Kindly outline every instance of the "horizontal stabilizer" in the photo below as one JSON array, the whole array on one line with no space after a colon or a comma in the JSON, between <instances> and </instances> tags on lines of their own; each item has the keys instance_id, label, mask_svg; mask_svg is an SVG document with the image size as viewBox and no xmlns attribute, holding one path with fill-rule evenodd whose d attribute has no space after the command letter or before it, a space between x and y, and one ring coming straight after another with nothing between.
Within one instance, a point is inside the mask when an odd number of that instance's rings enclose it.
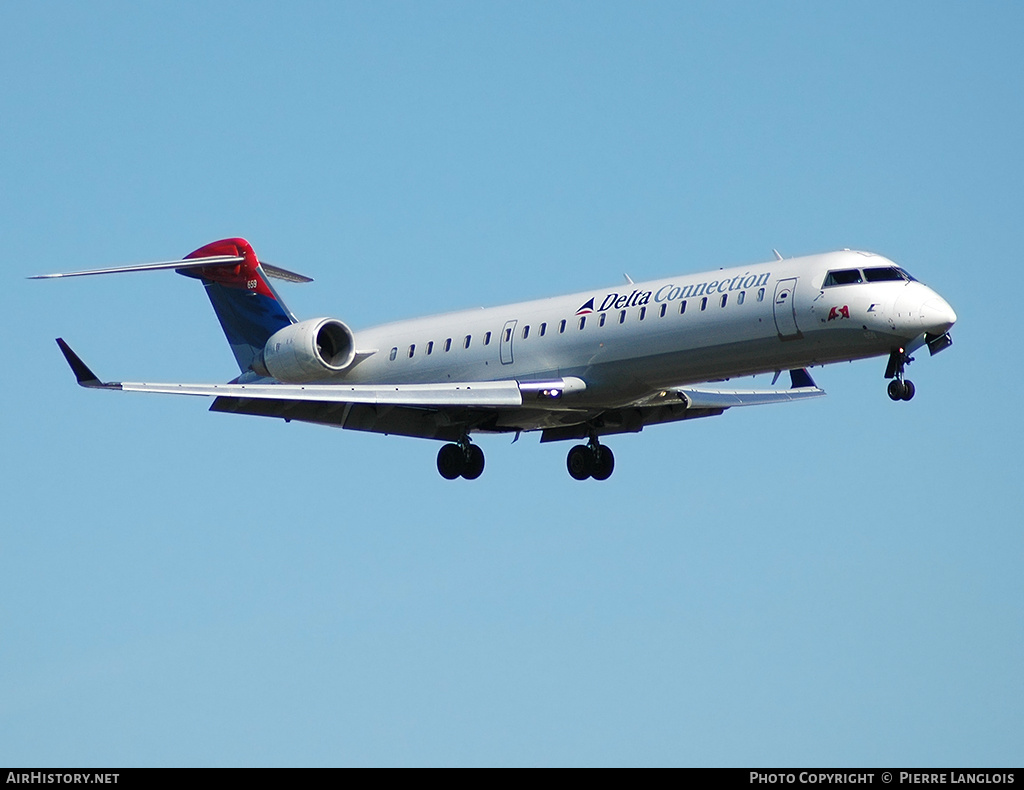
<instances>
[{"instance_id":1,"label":"horizontal stabilizer","mask_svg":"<svg viewBox=\"0 0 1024 790\"><path fill-rule=\"evenodd\" d=\"M165 270L185 270L238 265L245 261L244 256L218 255L195 258L80 271L30 276L28 279L54 279L105 274ZM312 282L311 278L274 266L261 262L260 265L266 276L294 283L305 283Z\"/></svg>"},{"instance_id":2,"label":"horizontal stabilizer","mask_svg":"<svg viewBox=\"0 0 1024 790\"><path fill-rule=\"evenodd\" d=\"M312 278L269 264L265 262L261 262L260 264L265 274L269 277L287 282L298 283L308 283L313 282Z\"/></svg>"}]
</instances>

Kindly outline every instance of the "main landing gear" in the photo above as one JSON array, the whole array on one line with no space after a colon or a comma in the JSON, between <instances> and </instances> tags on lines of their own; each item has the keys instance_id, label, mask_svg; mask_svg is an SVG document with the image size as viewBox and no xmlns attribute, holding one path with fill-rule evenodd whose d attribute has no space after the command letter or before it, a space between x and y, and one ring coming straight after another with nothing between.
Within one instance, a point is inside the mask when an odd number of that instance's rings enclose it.
<instances>
[{"instance_id":1,"label":"main landing gear","mask_svg":"<svg viewBox=\"0 0 1024 790\"><path fill-rule=\"evenodd\" d=\"M480 447L470 443L469 438L464 438L457 443L450 443L443 446L440 450L437 457L437 468L442 477L449 480L455 479L461 476L468 480L473 480L479 477L483 473L485 463L484 454Z\"/></svg>"},{"instance_id":2,"label":"main landing gear","mask_svg":"<svg viewBox=\"0 0 1024 790\"><path fill-rule=\"evenodd\" d=\"M884 377L892 379L889 384L887 390L889 397L894 401L909 401L914 397L916 390L914 383L904 378L905 366L912 362L913 358L908 355L903 347L892 351Z\"/></svg>"},{"instance_id":3,"label":"main landing gear","mask_svg":"<svg viewBox=\"0 0 1024 790\"><path fill-rule=\"evenodd\" d=\"M569 452L567 458L567 468L570 476L577 480L584 480L592 476L595 480L607 480L614 470L614 457L610 448L600 445L596 436L592 436L587 445L576 445Z\"/></svg>"},{"instance_id":4,"label":"main landing gear","mask_svg":"<svg viewBox=\"0 0 1024 790\"><path fill-rule=\"evenodd\" d=\"M437 454L437 470L444 479L451 480L461 477L468 480L477 479L483 473L485 462L483 451L466 437L457 442L443 445ZM604 481L610 477L614 469L614 456L611 449L599 443L596 436L592 436L587 445L576 445L569 452L567 458L567 467L570 475L577 480L585 480L591 478Z\"/></svg>"}]
</instances>

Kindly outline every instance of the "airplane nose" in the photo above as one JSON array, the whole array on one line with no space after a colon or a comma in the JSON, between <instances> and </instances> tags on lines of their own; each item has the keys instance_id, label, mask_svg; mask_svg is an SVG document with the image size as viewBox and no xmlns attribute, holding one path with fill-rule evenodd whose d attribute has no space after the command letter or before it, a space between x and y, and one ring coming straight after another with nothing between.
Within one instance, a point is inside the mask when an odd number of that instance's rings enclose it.
<instances>
[{"instance_id":1,"label":"airplane nose","mask_svg":"<svg viewBox=\"0 0 1024 790\"><path fill-rule=\"evenodd\" d=\"M941 298L935 298L927 301L922 305L921 312L922 323L927 332L938 335L946 333L955 324L957 317L950 305Z\"/></svg>"}]
</instances>

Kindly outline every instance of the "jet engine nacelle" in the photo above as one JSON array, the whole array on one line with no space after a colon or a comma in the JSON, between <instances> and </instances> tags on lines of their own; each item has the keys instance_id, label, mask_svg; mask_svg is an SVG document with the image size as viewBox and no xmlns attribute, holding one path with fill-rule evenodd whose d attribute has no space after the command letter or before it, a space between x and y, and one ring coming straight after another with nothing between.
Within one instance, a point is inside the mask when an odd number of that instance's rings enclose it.
<instances>
[{"instance_id":1,"label":"jet engine nacelle","mask_svg":"<svg viewBox=\"0 0 1024 790\"><path fill-rule=\"evenodd\" d=\"M319 380L344 370L352 364L356 355L354 335L347 325L336 319L318 317L284 327L271 336L263 349L253 362L253 370L261 375L270 376L284 383L301 383Z\"/></svg>"}]
</instances>

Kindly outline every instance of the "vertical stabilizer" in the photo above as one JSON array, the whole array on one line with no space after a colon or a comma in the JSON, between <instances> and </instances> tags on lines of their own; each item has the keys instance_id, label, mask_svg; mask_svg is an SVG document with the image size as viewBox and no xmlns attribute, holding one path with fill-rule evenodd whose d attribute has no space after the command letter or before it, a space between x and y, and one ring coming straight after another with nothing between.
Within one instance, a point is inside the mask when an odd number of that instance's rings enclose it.
<instances>
[{"instance_id":1,"label":"vertical stabilizer","mask_svg":"<svg viewBox=\"0 0 1024 790\"><path fill-rule=\"evenodd\" d=\"M271 285L250 244L244 239L234 238L212 242L189 254L185 260L217 256L234 256L243 258L243 262L196 268L178 269L178 273L201 281L211 302L242 373L250 369L253 359L264 347L270 336L280 329L297 321L284 305Z\"/></svg>"}]
</instances>

